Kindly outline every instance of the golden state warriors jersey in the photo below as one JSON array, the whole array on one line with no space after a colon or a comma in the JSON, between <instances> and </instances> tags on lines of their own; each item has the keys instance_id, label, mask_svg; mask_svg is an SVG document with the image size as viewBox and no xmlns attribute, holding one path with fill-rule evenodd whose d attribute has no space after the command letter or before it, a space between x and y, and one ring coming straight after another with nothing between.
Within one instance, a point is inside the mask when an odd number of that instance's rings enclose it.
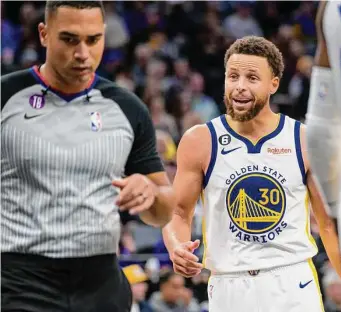
<instances>
[{"instance_id":1,"label":"golden state warriors jersey","mask_svg":"<svg viewBox=\"0 0 341 312\"><path fill-rule=\"evenodd\" d=\"M225 114L207 123L212 139L212 151L209 166L205 175L202 196L204 211L203 230L205 249L203 262L205 267L215 273L225 273L269 268L297 263L313 257L317 252L315 242L310 233L310 225L309 200L306 185L306 176L300 142L300 123L284 115L280 115L278 126L272 133L260 139L256 144L237 133L229 126Z\"/></svg>"}]
</instances>

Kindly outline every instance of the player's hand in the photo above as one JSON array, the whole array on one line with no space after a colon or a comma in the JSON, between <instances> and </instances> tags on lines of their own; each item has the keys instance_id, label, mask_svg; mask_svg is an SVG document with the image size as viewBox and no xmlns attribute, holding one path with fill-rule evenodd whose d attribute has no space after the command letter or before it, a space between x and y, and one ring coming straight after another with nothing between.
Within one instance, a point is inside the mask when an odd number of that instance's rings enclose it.
<instances>
[{"instance_id":1,"label":"player's hand","mask_svg":"<svg viewBox=\"0 0 341 312\"><path fill-rule=\"evenodd\" d=\"M173 268L175 272L187 278L195 276L199 274L203 268L202 264L198 262L199 260L197 256L193 254L194 250L198 248L200 244L199 239L193 242L191 241L180 244L176 247L171 255L171 259L173 263Z\"/></svg>"},{"instance_id":2,"label":"player's hand","mask_svg":"<svg viewBox=\"0 0 341 312\"><path fill-rule=\"evenodd\" d=\"M117 199L116 203L121 211L129 210L130 214L134 215L149 209L153 204L155 200L157 191L157 186L149 179L145 176L140 174L134 174L122 179L112 181L112 185L121 189L121 191Z\"/></svg>"}]
</instances>

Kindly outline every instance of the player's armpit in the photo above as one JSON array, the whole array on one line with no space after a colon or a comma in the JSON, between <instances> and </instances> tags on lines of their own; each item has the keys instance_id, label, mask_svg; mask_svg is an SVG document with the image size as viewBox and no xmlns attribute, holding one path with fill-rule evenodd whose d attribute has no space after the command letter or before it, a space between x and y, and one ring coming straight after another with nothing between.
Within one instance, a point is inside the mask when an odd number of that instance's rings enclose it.
<instances>
[{"instance_id":1,"label":"player's armpit","mask_svg":"<svg viewBox=\"0 0 341 312\"><path fill-rule=\"evenodd\" d=\"M309 170L307 173L307 185L312 209L316 220L319 227L319 233L327 253L328 257L334 268L341 278L341 256L339 247L338 238L333 220L327 213L327 211L321 195L317 188L312 175Z\"/></svg>"},{"instance_id":2,"label":"player's armpit","mask_svg":"<svg viewBox=\"0 0 341 312\"><path fill-rule=\"evenodd\" d=\"M177 153L177 170L173 185L174 187L176 202L175 210L171 221L163 230L163 235L167 250L171 253L175 246L186 241L190 241L191 237L191 225L195 207L200 195L202 189L204 173L206 167L209 162L209 158L211 153L211 139L209 131L206 125L200 125L192 128L185 133L180 142Z\"/></svg>"}]
</instances>

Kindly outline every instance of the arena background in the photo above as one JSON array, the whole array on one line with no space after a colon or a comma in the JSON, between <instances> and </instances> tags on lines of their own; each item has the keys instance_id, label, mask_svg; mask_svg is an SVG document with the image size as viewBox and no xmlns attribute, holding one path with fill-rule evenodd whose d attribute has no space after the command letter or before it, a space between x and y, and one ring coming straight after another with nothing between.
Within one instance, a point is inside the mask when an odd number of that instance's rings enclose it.
<instances>
[{"instance_id":1,"label":"arena background","mask_svg":"<svg viewBox=\"0 0 341 312\"><path fill-rule=\"evenodd\" d=\"M196 124L205 122L224 112L223 95L224 68L223 59L225 51L234 40L245 35L262 35L277 44L284 56L286 68L279 90L271 101L273 109L303 121L306 114L311 71L316 45L316 32L314 22L318 2L294 1L265 2L257 1L246 2L180 1L175 0L166 2L105 1L107 25L106 47L99 74L136 93L148 107L156 129L158 149L171 180L176 170L176 148L180 138L186 129ZM207 282L210 272L203 271L201 275L191 279L172 278L172 267L159 230L144 225L138 218L122 215L122 235L120 245L120 262L131 282L134 293L140 304L140 311L148 312L188 311L192 312L207 311ZM37 25L43 18L44 2L14 1L1 1L1 75L23 68L42 63L44 59L44 52L39 43ZM318 269L326 312L341 312L341 281L331 268L320 241L316 225L312 217L312 231L321 250L314 260ZM198 201L193 224L193 238L201 238L201 207ZM197 254L202 257L202 247ZM138 264L141 269L136 268L132 264Z\"/></svg>"}]
</instances>

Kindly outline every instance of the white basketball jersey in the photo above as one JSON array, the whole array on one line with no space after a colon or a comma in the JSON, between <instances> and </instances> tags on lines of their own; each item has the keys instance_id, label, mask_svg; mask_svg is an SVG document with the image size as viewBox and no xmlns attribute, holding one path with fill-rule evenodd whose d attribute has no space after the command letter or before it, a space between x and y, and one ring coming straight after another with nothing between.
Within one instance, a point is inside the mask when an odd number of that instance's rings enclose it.
<instances>
[{"instance_id":1,"label":"white basketball jersey","mask_svg":"<svg viewBox=\"0 0 341 312\"><path fill-rule=\"evenodd\" d=\"M204 209L204 219L203 226L205 250L203 262L205 267L213 272L222 273L264 269L296 263L309 259L317 253L317 248L314 240L310 233L310 224L309 201L305 180L306 176L300 143L300 123L281 114L278 126L274 132L262 138L255 144L238 134L229 126L225 114L207 123L212 139L212 151L210 163L204 179L204 184L202 198Z\"/></svg>"},{"instance_id":2,"label":"white basketball jersey","mask_svg":"<svg viewBox=\"0 0 341 312\"><path fill-rule=\"evenodd\" d=\"M335 108L335 112L341 119L341 1L329 1L326 5L323 18L323 31L327 47L329 61L333 76L335 94L336 98ZM335 214L338 218L340 249L341 247L341 207L338 207L338 211L335 212ZM340 191L340 204L341 202L341 189Z\"/></svg>"},{"instance_id":3,"label":"white basketball jersey","mask_svg":"<svg viewBox=\"0 0 341 312\"><path fill-rule=\"evenodd\" d=\"M323 31L328 51L328 55L329 61L332 71L335 91L337 101L338 102L334 104L338 106L339 115L341 116L341 1L328 1L325 8L323 19Z\"/></svg>"}]
</instances>

